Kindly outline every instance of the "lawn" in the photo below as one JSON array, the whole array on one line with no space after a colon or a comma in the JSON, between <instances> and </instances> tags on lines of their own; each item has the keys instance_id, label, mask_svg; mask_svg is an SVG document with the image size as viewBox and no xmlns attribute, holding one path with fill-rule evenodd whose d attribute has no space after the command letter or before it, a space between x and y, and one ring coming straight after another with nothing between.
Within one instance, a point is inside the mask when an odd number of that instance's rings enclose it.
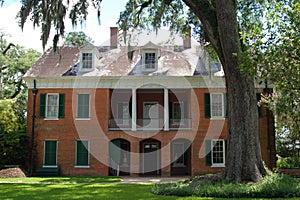
<instances>
[{"instance_id":1,"label":"lawn","mask_svg":"<svg viewBox=\"0 0 300 200\"><path fill-rule=\"evenodd\" d=\"M114 176L106 177L83 177L85 176L79 177L75 177L69 176L71 177L36 177L16 178L0 178L0 183L63 183L67 184L84 183L107 183L120 182L122 178L118 177L112 177Z\"/></svg>"},{"instance_id":2,"label":"lawn","mask_svg":"<svg viewBox=\"0 0 300 200\"><path fill-rule=\"evenodd\" d=\"M149 200L175 200L185 199L183 200L202 199L200 198L194 198L192 197L184 198L168 196L163 196L155 195L150 192L152 185L150 184L0 184L0 199L25 199L23 200L32 199L83 199L120 200L133 200L137 199L142 200L142 199Z\"/></svg>"},{"instance_id":3,"label":"lawn","mask_svg":"<svg viewBox=\"0 0 300 200\"><path fill-rule=\"evenodd\" d=\"M221 199L219 198L210 198L166 196L156 195L151 193L152 184L119 184L113 181L118 181L119 177L60 177L58 178L52 177L50 178L34 178L4 179L0 179L0 199L17 199L15 200L24 199L24 200L31 199L88 199L115 200L133 200L137 199L142 200L185 200L216 199ZM4 181L9 182L15 182L13 183L3 183ZM109 183L103 183L105 182L111 182Z\"/></svg>"}]
</instances>

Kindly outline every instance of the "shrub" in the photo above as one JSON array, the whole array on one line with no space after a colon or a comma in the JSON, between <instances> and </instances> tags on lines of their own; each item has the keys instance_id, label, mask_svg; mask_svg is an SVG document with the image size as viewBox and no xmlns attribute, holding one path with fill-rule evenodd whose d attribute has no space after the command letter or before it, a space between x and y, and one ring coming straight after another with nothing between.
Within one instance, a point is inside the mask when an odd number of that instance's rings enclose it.
<instances>
[{"instance_id":1,"label":"shrub","mask_svg":"<svg viewBox=\"0 0 300 200\"><path fill-rule=\"evenodd\" d=\"M153 193L163 195L188 196L211 197L234 198L262 198L269 197L267 198L280 197L300 197L300 182L299 180L283 174L271 173L260 181L256 183L241 183L229 182L224 180L217 182L208 182L196 184L189 184L180 182L176 183L161 184L157 184L153 186L152 191Z\"/></svg>"}]
</instances>

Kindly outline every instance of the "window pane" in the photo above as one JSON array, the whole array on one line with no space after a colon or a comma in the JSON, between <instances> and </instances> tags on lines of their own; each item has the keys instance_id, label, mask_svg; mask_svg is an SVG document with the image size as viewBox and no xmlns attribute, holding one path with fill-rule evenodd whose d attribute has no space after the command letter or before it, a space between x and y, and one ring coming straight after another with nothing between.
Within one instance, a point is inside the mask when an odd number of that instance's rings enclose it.
<instances>
[{"instance_id":1,"label":"window pane","mask_svg":"<svg viewBox=\"0 0 300 200\"><path fill-rule=\"evenodd\" d=\"M218 141L212 141L213 148L212 151L212 163L215 164L224 164L224 153L223 149L224 141L220 140Z\"/></svg>"},{"instance_id":2,"label":"window pane","mask_svg":"<svg viewBox=\"0 0 300 200\"><path fill-rule=\"evenodd\" d=\"M145 53L145 68L148 69L155 69L155 53Z\"/></svg>"},{"instance_id":3,"label":"window pane","mask_svg":"<svg viewBox=\"0 0 300 200\"><path fill-rule=\"evenodd\" d=\"M117 118L118 118L117 120L118 124L124 124L124 125L129 123L129 117L130 119L129 110L129 103L127 102L121 102L117 104Z\"/></svg>"},{"instance_id":4,"label":"window pane","mask_svg":"<svg viewBox=\"0 0 300 200\"><path fill-rule=\"evenodd\" d=\"M214 117L221 117L225 116L223 114L223 98L222 94L211 94L211 116Z\"/></svg>"},{"instance_id":5,"label":"window pane","mask_svg":"<svg viewBox=\"0 0 300 200\"><path fill-rule=\"evenodd\" d=\"M77 111L77 118L87 118L91 117L89 116L90 112L89 114L90 108L89 109L90 105L90 95L88 94L78 94Z\"/></svg>"},{"instance_id":6,"label":"window pane","mask_svg":"<svg viewBox=\"0 0 300 200\"><path fill-rule=\"evenodd\" d=\"M174 102L173 105L172 110L173 108L172 117L173 121L172 122L173 124L177 124L180 123L183 118L184 109L183 104L182 102Z\"/></svg>"},{"instance_id":7,"label":"window pane","mask_svg":"<svg viewBox=\"0 0 300 200\"><path fill-rule=\"evenodd\" d=\"M76 141L77 152L76 159L76 165L79 166L87 166L89 165L88 158L88 141Z\"/></svg>"},{"instance_id":8,"label":"window pane","mask_svg":"<svg viewBox=\"0 0 300 200\"><path fill-rule=\"evenodd\" d=\"M59 98L58 94L48 94L47 97L47 112L46 117L49 118L57 118L58 116L58 102Z\"/></svg>"},{"instance_id":9,"label":"window pane","mask_svg":"<svg viewBox=\"0 0 300 200\"><path fill-rule=\"evenodd\" d=\"M57 147L57 141L45 141L44 156L44 165L50 166L54 166L58 165L56 163L57 158L56 160L57 155L56 157Z\"/></svg>"},{"instance_id":10,"label":"window pane","mask_svg":"<svg viewBox=\"0 0 300 200\"><path fill-rule=\"evenodd\" d=\"M83 53L82 56L82 68L85 69L91 69L92 67L92 53Z\"/></svg>"}]
</instances>

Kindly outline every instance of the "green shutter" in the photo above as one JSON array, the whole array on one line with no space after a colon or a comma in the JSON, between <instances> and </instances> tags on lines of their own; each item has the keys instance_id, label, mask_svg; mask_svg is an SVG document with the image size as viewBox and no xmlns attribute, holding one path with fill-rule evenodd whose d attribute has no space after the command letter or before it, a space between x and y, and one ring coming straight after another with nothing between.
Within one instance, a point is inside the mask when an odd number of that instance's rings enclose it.
<instances>
[{"instance_id":1,"label":"green shutter","mask_svg":"<svg viewBox=\"0 0 300 200\"><path fill-rule=\"evenodd\" d=\"M65 94L59 94L59 111L58 118L64 118L64 108L65 98Z\"/></svg>"},{"instance_id":2,"label":"green shutter","mask_svg":"<svg viewBox=\"0 0 300 200\"><path fill-rule=\"evenodd\" d=\"M89 165L88 158L88 141L76 141L77 145L76 165L79 166L87 166Z\"/></svg>"},{"instance_id":3,"label":"green shutter","mask_svg":"<svg viewBox=\"0 0 300 200\"><path fill-rule=\"evenodd\" d=\"M41 118L45 118L46 104L46 94L42 93L41 95L40 93L40 104L39 117Z\"/></svg>"},{"instance_id":4,"label":"green shutter","mask_svg":"<svg viewBox=\"0 0 300 200\"><path fill-rule=\"evenodd\" d=\"M45 141L44 158L44 165L49 166L55 166L57 165L56 161L57 155L56 157L57 149L57 141Z\"/></svg>"},{"instance_id":5,"label":"green shutter","mask_svg":"<svg viewBox=\"0 0 300 200\"><path fill-rule=\"evenodd\" d=\"M226 119L228 116L228 104L227 97L227 93L224 93L223 97L224 99L224 112Z\"/></svg>"},{"instance_id":6,"label":"green shutter","mask_svg":"<svg viewBox=\"0 0 300 200\"><path fill-rule=\"evenodd\" d=\"M207 166L211 166L212 165L211 154L211 140L205 140L205 149L206 163Z\"/></svg>"},{"instance_id":7,"label":"green shutter","mask_svg":"<svg viewBox=\"0 0 300 200\"><path fill-rule=\"evenodd\" d=\"M211 117L210 108L211 110L210 105L210 95L209 93L205 93L204 96L204 106L205 114L205 118L211 118Z\"/></svg>"},{"instance_id":8,"label":"green shutter","mask_svg":"<svg viewBox=\"0 0 300 200\"><path fill-rule=\"evenodd\" d=\"M257 106L258 108L258 113L259 117L263 117L262 106ZM261 100L261 93L256 93L257 103Z\"/></svg>"}]
</instances>

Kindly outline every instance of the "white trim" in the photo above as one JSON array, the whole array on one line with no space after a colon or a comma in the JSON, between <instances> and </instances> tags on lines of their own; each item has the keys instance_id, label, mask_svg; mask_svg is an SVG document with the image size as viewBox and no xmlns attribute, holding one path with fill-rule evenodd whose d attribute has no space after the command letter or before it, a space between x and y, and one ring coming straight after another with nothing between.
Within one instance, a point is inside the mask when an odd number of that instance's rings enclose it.
<instances>
[{"instance_id":1,"label":"white trim","mask_svg":"<svg viewBox=\"0 0 300 200\"><path fill-rule=\"evenodd\" d=\"M134 87L132 90L132 131L136 131L137 129L137 123L136 125L137 119L137 97L136 90Z\"/></svg>"},{"instance_id":2,"label":"white trim","mask_svg":"<svg viewBox=\"0 0 300 200\"><path fill-rule=\"evenodd\" d=\"M225 167L225 162L226 162L225 159L225 149L226 151L225 146L225 140L221 139L215 139L211 140L211 165L212 163L211 167ZM214 148L213 142L217 142L220 141L223 143L223 151L222 149L223 153L223 160L224 162L222 163L218 163L214 164L213 161L213 146Z\"/></svg>"},{"instance_id":3,"label":"white trim","mask_svg":"<svg viewBox=\"0 0 300 200\"><path fill-rule=\"evenodd\" d=\"M74 167L77 168L89 168L90 166L90 141L88 140L75 140L75 163ZM88 165L77 165L77 142L80 141L87 141L87 145L88 145L87 149L88 153Z\"/></svg>"},{"instance_id":4,"label":"white trim","mask_svg":"<svg viewBox=\"0 0 300 200\"><path fill-rule=\"evenodd\" d=\"M169 112L169 92L167 88L164 88L164 131L169 131L170 127L169 129L169 119L170 121L169 117L170 119Z\"/></svg>"},{"instance_id":5,"label":"white trim","mask_svg":"<svg viewBox=\"0 0 300 200\"><path fill-rule=\"evenodd\" d=\"M57 167L58 165L57 166L58 159L57 161L58 157L58 140L54 139L45 139L44 142L44 150L43 154L44 152L43 159L43 167L50 167L48 168L53 167ZM45 146L46 141L56 141L56 165L45 165L45 150L46 144Z\"/></svg>"},{"instance_id":6,"label":"white trim","mask_svg":"<svg viewBox=\"0 0 300 200\"><path fill-rule=\"evenodd\" d=\"M90 98L91 100L90 96L92 96L88 93L78 93L77 96L77 100L76 104L77 102L76 109L76 118L74 119L79 120L90 120L90 113L91 115L90 110ZM78 105L79 99L78 101L79 95L88 95L88 108L89 114L88 112L88 117L84 118L82 118L78 117L78 111L79 103Z\"/></svg>"},{"instance_id":7,"label":"white trim","mask_svg":"<svg viewBox=\"0 0 300 200\"><path fill-rule=\"evenodd\" d=\"M146 88L153 89L153 88L157 89L161 86L161 89L165 88L180 89L203 88L226 88L225 83L225 79L222 77L214 77L211 79L207 77L195 76L123 76L119 77L115 76L101 76L97 77L87 76L64 76L60 77L26 77L22 78L26 81L30 90L34 87L33 80L36 80L37 88L49 88L53 89L58 88L60 89L65 88L69 88L73 89L78 88L97 88L120 89Z\"/></svg>"},{"instance_id":8,"label":"white trim","mask_svg":"<svg viewBox=\"0 0 300 200\"><path fill-rule=\"evenodd\" d=\"M50 120L58 120L59 112L59 93L47 93L46 96L46 103L45 107L46 105L45 112L45 119ZM48 117L48 96L50 95L55 96L53 95L57 96L57 100L56 104L57 108L57 112L56 117Z\"/></svg>"},{"instance_id":9,"label":"white trim","mask_svg":"<svg viewBox=\"0 0 300 200\"><path fill-rule=\"evenodd\" d=\"M210 93L210 109L211 119L224 119L225 117L225 107L224 102L225 104L224 99L224 93L216 93L212 92L214 93ZM212 107L212 102L213 98L211 97L214 95L221 95L221 105L222 103L221 108L222 109L221 112L222 112L221 116L213 116Z\"/></svg>"}]
</instances>

